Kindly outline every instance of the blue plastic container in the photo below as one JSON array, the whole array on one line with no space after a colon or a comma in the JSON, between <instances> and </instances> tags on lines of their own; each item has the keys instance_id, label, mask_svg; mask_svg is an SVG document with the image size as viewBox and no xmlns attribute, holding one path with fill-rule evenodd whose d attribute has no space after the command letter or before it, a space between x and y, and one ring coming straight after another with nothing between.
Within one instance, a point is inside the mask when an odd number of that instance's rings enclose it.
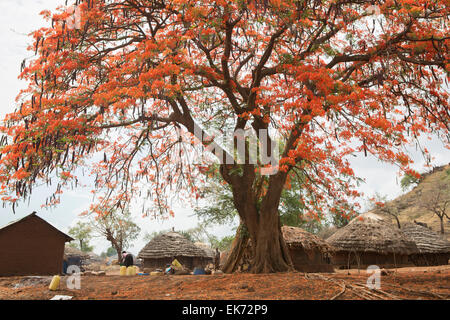
<instances>
[{"instance_id":1,"label":"blue plastic container","mask_svg":"<svg viewBox=\"0 0 450 320\"><path fill-rule=\"evenodd\" d=\"M202 268L195 268L193 272L194 275L205 275L206 273L204 269Z\"/></svg>"}]
</instances>

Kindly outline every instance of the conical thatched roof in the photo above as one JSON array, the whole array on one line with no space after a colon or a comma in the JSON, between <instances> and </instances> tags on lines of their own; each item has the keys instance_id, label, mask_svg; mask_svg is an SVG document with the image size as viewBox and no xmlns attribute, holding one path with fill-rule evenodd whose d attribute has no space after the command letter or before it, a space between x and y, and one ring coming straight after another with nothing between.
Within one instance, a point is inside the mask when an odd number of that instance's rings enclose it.
<instances>
[{"instance_id":1,"label":"conical thatched roof","mask_svg":"<svg viewBox=\"0 0 450 320\"><path fill-rule=\"evenodd\" d=\"M206 255L211 258L214 258L215 254L215 252L208 244L201 242L195 242L194 244L205 251Z\"/></svg>"},{"instance_id":2,"label":"conical thatched roof","mask_svg":"<svg viewBox=\"0 0 450 320\"><path fill-rule=\"evenodd\" d=\"M302 247L306 250L318 250L321 252L330 252L335 251L333 247L325 241L318 237L300 228L288 226L282 226L282 231L283 237L288 247L293 248L298 248Z\"/></svg>"},{"instance_id":3,"label":"conical thatched roof","mask_svg":"<svg viewBox=\"0 0 450 320\"><path fill-rule=\"evenodd\" d=\"M167 258L184 256L185 257L201 257L208 258L207 253L202 249L187 239L182 235L176 232L170 232L157 236L150 241L138 254L138 258L144 259Z\"/></svg>"},{"instance_id":4,"label":"conical thatched roof","mask_svg":"<svg viewBox=\"0 0 450 320\"><path fill-rule=\"evenodd\" d=\"M406 223L402 225L402 230L405 235L413 241L415 242L421 254L422 253L450 253L450 242L445 239L439 234L423 226L413 223Z\"/></svg>"},{"instance_id":5,"label":"conical thatched roof","mask_svg":"<svg viewBox=\"0 0 450 320\"><path fill-rule=\"evenodd\" d=\"M385 254L391 253L400 254L409 254L418 252L416 244L402 233L402 231L391 224L384 221L370 218L366 216L354 219L350 223L344 227L339 229L331 236L326 240L339 251L366 252L371 252Z\"/></svg>"},{"instance_id":6,"label":"conical thatched roof","mask_svg":"<svg viewBox=\"0 0 450 320\"><path fill-rule=\"evenodd\" d=\"M64 250L64 254L68 257L73 256L78 256L84 259L85 259L89 258L89 254L82 251L76 248L66 245Z\"/></svg>"}]
</instances>

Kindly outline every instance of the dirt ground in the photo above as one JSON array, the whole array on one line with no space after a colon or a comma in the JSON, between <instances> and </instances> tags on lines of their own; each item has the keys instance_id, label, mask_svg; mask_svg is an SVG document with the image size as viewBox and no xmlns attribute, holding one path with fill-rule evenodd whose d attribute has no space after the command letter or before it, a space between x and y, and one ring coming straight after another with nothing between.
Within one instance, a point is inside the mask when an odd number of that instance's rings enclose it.
<instances>
[{"instance_id":1,"label":"dirt ground","mask_svg":"<svg viewBox=\"0 0 450 320\"><path fill-rule=\"evenodd\" d=\"M50 299L56 295L68 295L78 300L145 299L169 300L174 299L182 300L213 299L231 300L236 299L262 300L269 299L308 299L312 300L343 299L373 300L382 299L450 299L450 265L446 266L390 269L382 273L380 283L382 288L374 290L368 289L366 285L369 276L365 270L340 270L333 274L325 274L282 273L261 275L249 274L211 275L131 276L119 276L116 269L109 270L106 276L81 276L81 290L68 290L66 284L67 277L62 277L60 289L56 291L49 291L48 286L52 277L6 277L0 278L0 299L9 299L18 300L22 299L43 300Z\"/></svg>"}]
</instances>

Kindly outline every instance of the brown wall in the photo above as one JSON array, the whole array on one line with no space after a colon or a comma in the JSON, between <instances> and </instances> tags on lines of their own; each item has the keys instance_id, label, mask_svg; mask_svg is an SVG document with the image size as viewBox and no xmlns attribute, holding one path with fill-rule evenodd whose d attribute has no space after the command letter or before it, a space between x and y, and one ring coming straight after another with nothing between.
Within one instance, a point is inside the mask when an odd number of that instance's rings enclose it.
<instances>
[{"instance_id":1,"label":"brown wall","mask_svg":"<svg viewBox=\"0 0 450 320\"><path fill-rule=\"evenodd\" d=\"M417 266L430 266L447 265L449 262L450 257L450 253L433 254L429 253L431 254L418 254L410 255L409 259L412 262Z\"/></svg>"},{"instance_id":2,"label":"brown wall","mask_svg":"<svg viewBox=\"0 0 450 320\"><path fill-rule=\"evenodd\" d=\"M289 250L294 267L297 271L304 272L334 272L334 269L329 260L320 251L314 250L310 250L306 251L302 248L290 248Z\"/></svg>"},{"instance_id":3,"label":"brown wall","mask_svg":"<svg viewBox=\"0 0 450 320\"><path fill-rule=\"evenodd\" d=\"M331 259L332 264L337 266L342 269L346 269L349 264L349 268L364 268L371 265L376 265L381 268L385 267L386 268L407 266L411 266L412 264L409 260L407 255L382 254L371 252L357 252L339 251L334 254Z\"/></svg>"},{"instance_id":4,"label":"brown wall","mask_svg":"<svg viewBox=\"0 0 450 320\"><path fill-rule=\"evenodd\" d=\"M62 264L64 252L65 241L65 237L39 218L31 217L6 228L0 232L0 276L23 275L47 275L60 274L62 271Z\"/></svg>"}]
</instances>

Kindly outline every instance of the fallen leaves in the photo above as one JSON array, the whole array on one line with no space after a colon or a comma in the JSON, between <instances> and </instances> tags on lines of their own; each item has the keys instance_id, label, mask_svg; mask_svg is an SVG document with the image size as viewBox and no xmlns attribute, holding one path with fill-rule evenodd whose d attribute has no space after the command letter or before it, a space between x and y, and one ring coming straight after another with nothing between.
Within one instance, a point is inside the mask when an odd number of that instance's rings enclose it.
<instances>
[{"instance_id":1,"label":"fallen leaves","mask_svg":"<svg viewBox=\"0 0 450 320\"><path fill-rule=\"evenodd\" d=\"M369 290L365 284L367 277L365 272L348 275L344 273L324 274L280 273L264 275L244 274L197 276L188 275L155 277L147 276L125 277L116 276L96 277L91 276L83 277L81 290L66 290L63 280L58 294L74 295L74 299L93 299L97 300L110 299L149 299L153 300L180 299L219 299L232 300L237 299L262 300L266 299L287 300L334 300L341 299L374 300L411 299L448 299L450 295L450 269L443 266L436 269L431 269L425 274L421 271L400 272L393 276L383 277L380 289ZM48 285L40 283L16 289L12 286L16 283L23 282L19 276L10 278L0 278L0 299L49 299L53 295L47 290Z\"/></svg>"}]
</instances>

